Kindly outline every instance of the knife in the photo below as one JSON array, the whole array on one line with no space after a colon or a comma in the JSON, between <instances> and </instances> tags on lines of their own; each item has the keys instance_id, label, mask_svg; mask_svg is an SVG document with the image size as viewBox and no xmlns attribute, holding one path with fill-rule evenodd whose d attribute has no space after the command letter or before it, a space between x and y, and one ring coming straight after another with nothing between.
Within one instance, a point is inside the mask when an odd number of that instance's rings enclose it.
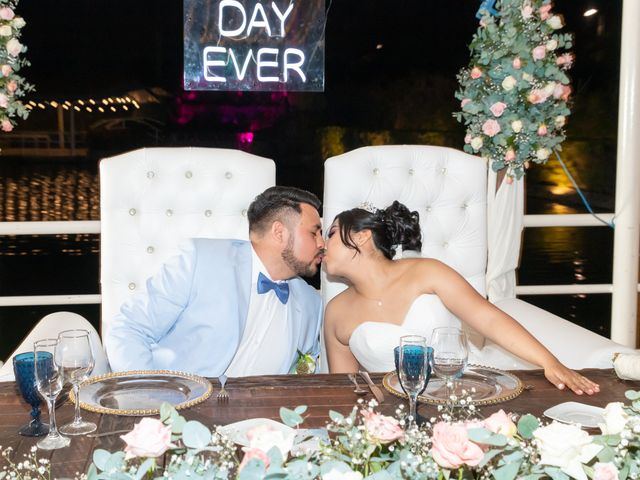
<instances>
[{"instance_id":1,"label":"knife","mask_svg":"<svg viewBox=\"0 0 640 480\"><path fill-rule=\"evenodd\" d=\"M383 393L381 389L373 383L367 371L359 370L359 374L365 381L368 385L371 391L379 404L383 403L385 398Z\"/></svg>"}]
</instances>

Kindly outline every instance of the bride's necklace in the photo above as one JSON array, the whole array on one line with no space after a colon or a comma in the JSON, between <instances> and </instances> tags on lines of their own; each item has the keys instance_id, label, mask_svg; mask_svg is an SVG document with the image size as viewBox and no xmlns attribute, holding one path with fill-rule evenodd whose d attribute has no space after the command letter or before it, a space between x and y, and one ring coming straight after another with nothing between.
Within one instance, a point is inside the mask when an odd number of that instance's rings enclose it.
<instances>
[{"instance_id":1,"label":"bride's necklace","mask_svg":"<svg viewBox=\"0 0 640 480\"><path fill-rule=\"evenodd\" d=\"M382 307L383 305L383 300L380 298L373 298L366 296L361 293L358 294L368 301L374 302L378 307Z\"/></svg>"}]
</instances>

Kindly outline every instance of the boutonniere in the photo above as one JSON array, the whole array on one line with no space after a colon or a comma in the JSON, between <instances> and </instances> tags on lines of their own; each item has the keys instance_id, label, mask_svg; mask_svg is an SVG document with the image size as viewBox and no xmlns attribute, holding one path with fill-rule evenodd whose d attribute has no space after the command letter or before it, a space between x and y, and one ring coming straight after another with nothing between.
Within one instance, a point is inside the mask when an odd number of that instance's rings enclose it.
<instances>
[{"instance_id":1,"label":"boutonniere","mask_svg":"<svg viewBox=\"0 0 640 480\"><path fill-rule=\"evenodd\" d=\"M304 353L299 350L297 350L298 359L294 363L289 373L294 374L310 374L315 372L316 368L316 360L313 356L308 353Z\"/></svg>"}]
</instances>

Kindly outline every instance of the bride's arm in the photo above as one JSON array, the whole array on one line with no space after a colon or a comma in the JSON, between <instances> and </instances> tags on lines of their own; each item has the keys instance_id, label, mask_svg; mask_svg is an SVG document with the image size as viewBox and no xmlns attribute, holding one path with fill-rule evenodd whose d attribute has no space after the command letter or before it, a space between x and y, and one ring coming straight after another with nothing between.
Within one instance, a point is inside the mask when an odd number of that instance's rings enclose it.
<instances>
[{"instance_id":1,"label":"bride's arm","mask_svg":"<svg viewBox=\"0 0 640 480\"><path fill-rule=\"evenodd\" d=\"M324 329L323 333L327 352L328 365L330 373L348 373L357 372L359 368L359 364L351 352L349 346L342 343L338 338L336 331L337 323L341 317L339 305L336 305L334 301L330 301L325 310L324 325Z\"/></svg>"},{"instance_id":2,"label":"bride's arm","mask_svg":"<svg viewBox=\"0 0 640 480\"><path fill-rule=\"evenodd\" d=\"M452 269L442 263L435 261L428 264L429 273L424 278L429 278L433 290L449 310L483 335L517 356L542 367L548 380L562 390L566 386L578 394L592 394L599 391L599 386L576 372L565 367L559 360L522 326L515 320L482 297L465 279Z\"/></svg>"}]
</instances>

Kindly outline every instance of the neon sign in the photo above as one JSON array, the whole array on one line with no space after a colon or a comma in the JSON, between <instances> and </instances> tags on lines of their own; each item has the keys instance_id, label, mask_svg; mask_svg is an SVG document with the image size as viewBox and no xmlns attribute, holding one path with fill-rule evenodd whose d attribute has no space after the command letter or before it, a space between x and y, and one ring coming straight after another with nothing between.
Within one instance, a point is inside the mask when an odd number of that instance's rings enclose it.
<instances>
[{"instance_id":1,"label":"neon sign","mask_svg":"<svg viewBox=\"0 0 640 480\"><path fill-rule=\"evenodd\" d=\"M271 1L247 0L184 0L184 90L250 91L324 91L324 31L325 17L324 0L275 0Z\"/></svg>"}]
</instances>

